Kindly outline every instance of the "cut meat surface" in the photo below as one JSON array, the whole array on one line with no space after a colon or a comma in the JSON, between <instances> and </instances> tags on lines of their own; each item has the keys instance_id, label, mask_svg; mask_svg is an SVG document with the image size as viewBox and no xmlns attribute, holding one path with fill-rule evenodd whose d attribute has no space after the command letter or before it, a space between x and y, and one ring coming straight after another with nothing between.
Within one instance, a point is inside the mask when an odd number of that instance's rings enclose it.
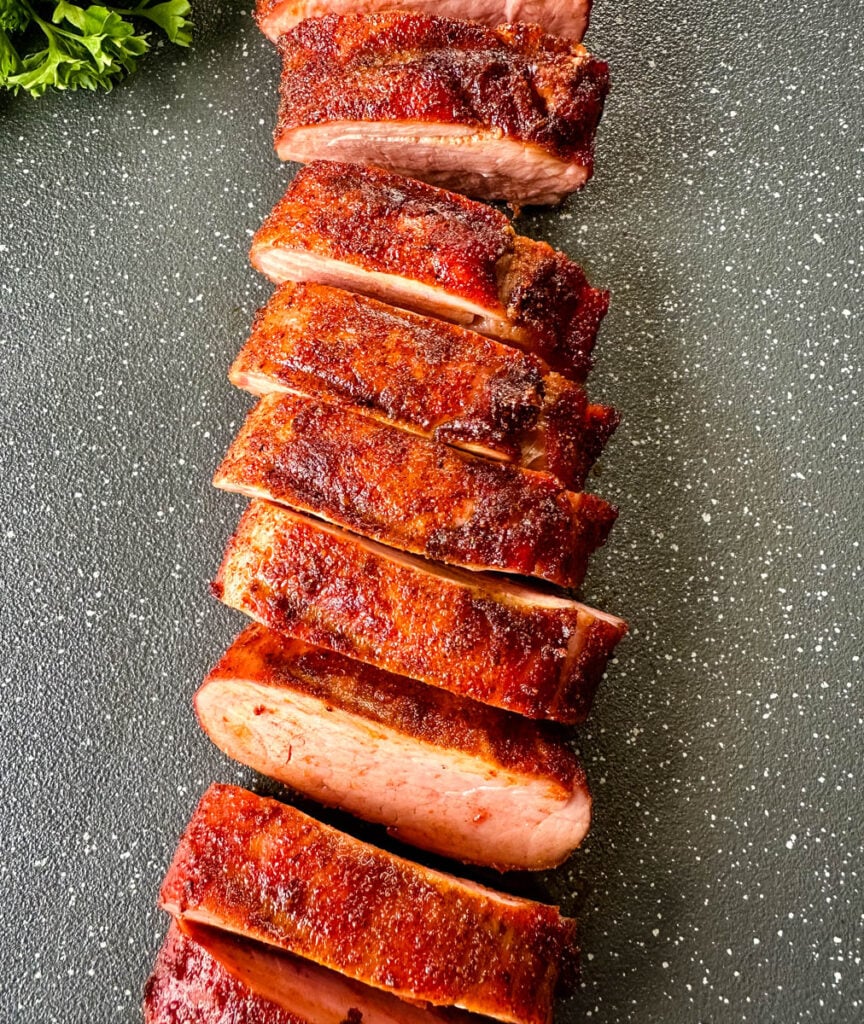
<instances>
[{"instance_id":1,"label":"cut meat surface","mask_svg":"<svg viewBox=\"0 0 864 1024\"><path fill-rule=\"evenodd\" d=\"M608 67L578 43L544 33L540 26L516 23L490 28L475 22L399 10L368 14L334 14L306 20L278 39L283 62L280 112L274 141L280 159L301 162L324 159L366 162L482 198L508 200L514 204L556 203L585 183L592 173L594 138L609 84Z\"/></svg>"},{"instance_id":2,"label":"cut meat surface","mask_svg":"<svg viewBox=\"0 0 864 1024\"><path fill-rule=\"evenodd\" d=\"M515 1024L550 1024L553 998L561 969L569 970L576 955L575 921L561 917L556 908L508 896L411 863L345 835L288 806L232 786L214 785L204 794L182 838L161 890L160 904L178 919L212 926L273 945L394 995L439 1006L455 1006Z\"/></svg>"},{"instance_id":3,"label":"cut meat surface","mask_svg":"<svg viewBox=\"0 0 864 1024\"><path fill-rule=\"evenodd\" d=\"M199 924L173 921L145 989L144 1016L146 1024L362 1024L468 1024L476 1018L464 1013L446 1013L413 1006L389 994L361 984L335 972L263 944Z\"/></svg>"},{"instance_id":4,"label":"cut meat surface","mask_svg":"<svg viewBox=\"0 0 864 1024\"><path fill-rule=\"evenodd\" d=\"M571 600L522 587L505 578L453 569L406 555L264 501L252 501L229 545L212 590L221 600L280 633L531 718L547 718L568 723L584 720L611 651L627 629L622 620Z\"/></svg>"},{"instance_id":5,"label":"cut meat surface","mask_svg":"<svg viewBox=\"0 0 864 1024\"><path fill-rule=\"evenodd\" d=\"M255 623L240 635L195 695L195 707L201 727L228 756L322 802L383 825L400 840L443 855L504 870L540 870L559 865L581 842L590 826L591 800L581 764L560 736L547 727L296 640L285 639Z\"/></svg>"},{"instance_id":6,"label":"cut meat surface","mask_svg":"<svg viewBox=\"0 0 864 1024\"><path fill-rule=\"evenodd\" d=\"M311 281L364 294L403 308L448 320L532 353L553 369L576 381L588 374L597 331L608 307L608 293L591 287L580 267L545 243L517 236L507 218L493 208L439 188L375 168L321 161L301 169L252 242L252 264L273 281Z\"/></svg>"},{"instance_id":7,"label":"cut meat surface","mask_svg":"<svg viewBox=\"0 0 864 1024\"><path fill-rule=\"evenodd\" d=\"M318 1024L255 992L235 977L201 945L186 934L173 920L145 987L143 1008L145 1024L263 1024ZM233 938L239 955L252 944ZM276 961L277 954L270 954L269 961Z\"/></svg>"},{"instance_id":8,"label":"cut meat surface","mask_svg":"<svg viewBox=\"0 0 864 1024\"><path fill-rule=\"evenodd\" d=\"M474 457L335 405L296 396L279 394L264 397L250 414L214 478L217 487L276 502L319 517L407 552L473 569L488 569L536 576L564 586L578 587L583 580L589 555L606 540L618 510L593 495L566 491L549 475Z\"/></svg>"},{"instance_id":9,"label":"cut meat surface","mask_svg":"<svg viewBox=\"0 0 864 1024\"><path fill-rule=\"evenodd\" d=\"M336 401L376 419L473 453L549 472L570 489L578 490L618 423L617 413L607 406L589 404L582 387L546 370L540 359L458 326L403 310L323 284L285 282L256 317L251 335L228 373L232 383L257 395L281 392Z\"/></svg>"},{"instance_id":10,"label":"cut meat surface","mask_svg":"<svg viewBox=\"0 0 864 1024\"><path fill-rule=\"evenodd\" d=\"M541 24L546 31L577 42L581 41L587 28L590 12L590 0L576 0L566 3L552 0L431 0L364 0L363 11L370 13L396 8L428 14L467 19L492 26L505 22L524 22ZM327 15L357 13L357 4L351 0L258 0L255 16L261 30L274 42L282 35L307 18Z\"/></svg>"}]
</instances>

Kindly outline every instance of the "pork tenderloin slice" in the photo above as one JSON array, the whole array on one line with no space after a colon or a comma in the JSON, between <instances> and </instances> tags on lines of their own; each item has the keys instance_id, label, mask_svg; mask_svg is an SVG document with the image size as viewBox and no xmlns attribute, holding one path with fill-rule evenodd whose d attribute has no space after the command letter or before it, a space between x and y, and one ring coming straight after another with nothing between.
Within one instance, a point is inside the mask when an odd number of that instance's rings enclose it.
<instances>
[{"instance_id":1,"label":"pork tenderloin slice","mask_svg":"<svg viewBox=\"0 0 864 1024\"><path fill-rule=\"evenodd\" d=\"M145 1024L345 1024L353 1021L374 1024L467 1024L477 1019L466 1013L445 1013L416 1006L273 947L211 927L173 920L145 989L144 1012Z\"/></svg>"},{"instance_id":2,"label":"pork tenderloin slice","mask_svg":"<svg viewBox=\"0 0 864 1024\"><path fill-rule=\"evenodd\" d=\"M538 25L505 24L492 28L474 22L421 13L391 10L373 13L332 14L304 21L277 40L283 63L279 118L275 136L277 154L284 160L303 162L318 159L370 163L485 199L503 199L515 204L556 203L583 185L593 172L593 142L609 83L608 65L592 56L581 44L546 34Z\"/></svg>"},{"instance_id":3,"label":"pork tenderloin slice","mask_svg":"<svg viewBox=\"0 0 864 1024\"><path fill-rule=\"evenodd\" d=\"M187 933L191 926L182 926L173 919L144 989L143 1014L145 1024L279 1024L319 1024L317 1018L306 1017L252 989L225 968L222 963ZM242 958L245 949L251 949L251 942L231 936L228 941L235 944L232 952ZM282 966L276 953L270 953L266 962L272 965L275 973ZM196 926L195 935L205 933L204 926ZM212 929L206 929L206 933L216 935Z\"/></svg>"},{"instance_id":4,"label":"pork tenderloin slice","mask_svg":"<svg viewBox=\"0 0 864 1024\"><path fill-rule=\"evenodd\" d=\"M214 478L216 487L285 505L405 551L472 569L501 571L542 578L569 588L582 583L590 554L605 542L618 510L596 496L564 490L555 478L540 472L478 458L330 403L291 395L272 394L261 399L244 424Z\"/></svg>"},{"instance_id":5,"label":"pork tenderloin slice","mask_svg":"<svg viewBox=\"0 0 864 1024\"><path fill-rule=\"evenodd\" d=\"M503 137L497 129L418 121L399 123L384 121L336 121L283 129L278 136L275 150L281 160L306 164L317 159L360 163L373 158L377 166L399 174L413 176L440 187L459 190L468 195L511 202L516 205L557 205L568 195L582 187L590 175L589 167L561 157L536 144Z\"/></svg>"},{"instance_id":6,"label":"pork tenderloin slice","mask_svg":"<svg viewBox=\"0 0 864 1024\"><path fill-rule=\"evenodd\" d=\"M589 403L581 386L548 371L541 360L472 331L329 286L289 282L282 284L256 316L251 335L229 370L230 381L258 396L279 392L331 400L384 422L475 454L552 473L565 487L578 491L619 420L614 410Z\"/></svg>"},{"instance_id":7,"label":"pork tenderloin slice","mask_svg":"<svg viewBox=\"0 0 864 1024\"><path fill-rule=\"evenodd\" d=\"M569 3L562 3L557 0L471 0L470 4L462 0L364 0L363 11L370 13L395 8L456 18L467 18L493 27L503 22L524 22L541 24L546 31L578 42L582 40L588 25L591 4L589 0L573 0ZM349 14L357 11L357 4L351 0L257 0L255 19L263 33L274 42L282 35L307 18L335 14Z\"/></svg>"},{"instance_id":8,"label":"pork tenderloin slice","mask_svg":"<svg viewBox=\"0 0 864 1024\"><path fill-rule=\"evenodd\" d=\"M232 786L213 785L204 794L181 840L160 892L160 905L180 920L212 926L273 945L394 995L439 1006L454 1006L514 1024L550 1024L554 992L563 967L566 974L577 954L574 920L561 917L557 908L509 896L409 862L341 833L290 807Z\"/></svg>"},{"instance_id":9,"label":"pork tenderloin slice","mask_svg":"<svg viewBox=\"0 0 864 1024\"><path fill-rule=\"evenodd\" d=\"M571 723L585 719L610 654L627 629L622 620L564 597L531 589L506 577L469 572L419 559L263 501L250 503L226 552L212 591L221 601L280 633L488 704L535 718Z\"/></svg>"},{"instance_id":10,"label":"pork tenderloin slice","mask_svg":"<svg viewBox=\"0 0 864 1024\"><path fill-rule=\"evenodd\" d=\"M608 293L591 287L580 267L545 243L517 236L506 217L490 207L439 188L376 168L320 160L302 168L252 241L251 263L276 283L312 281L360 293L406 309L456 323L539 357L547 365L572 380L583 380L589 370L597 332L608 307Z\"/></svg>"},{"instance_id":11,"label":"pork tenderloin slice","mask_svg":"<svg viewBox=\"0 0 864 1024\"><path fill-rule=\"evenodd\" d=\"M542 870L561 864L582 841L591 823L591 798L581 765L562 737L547 727L296 640L289 640L253 623L235 641L195 694L195 709L202 728L228 756L326 804L387 827L393 836L419 847L463 861L509 870Z\"/></svg>"}]
</instances>

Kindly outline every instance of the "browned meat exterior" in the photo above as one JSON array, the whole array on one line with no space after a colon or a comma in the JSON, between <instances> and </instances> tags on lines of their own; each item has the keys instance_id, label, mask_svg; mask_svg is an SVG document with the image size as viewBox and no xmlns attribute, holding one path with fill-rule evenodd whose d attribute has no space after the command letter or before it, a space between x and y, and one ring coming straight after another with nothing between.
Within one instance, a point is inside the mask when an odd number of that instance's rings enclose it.
<instances>
[{"instance_id":1,"label":"browned meat exterior","mask_svg":"<svg viewBox=\"0 0 864 1024\"><path fill-rule=\"evenodd\" d=\"M383 825L398 839L459 860L506 869L539 870L559 865L580 844L590 825L591 799L580 763L558 733L526 719L276 634L255 623L238 637L196 694L195 705L200 725L227 755L321 802Z\"/></svg>"},{"instance_id":2,"label":"browned meat exterior","mask_svg":"<svg viewBox=\"0 0 864 1024\"><path fill-rule=\"evenodd\" d=\"M285 282L257 314L251 335L228 373L232 382L256 395L283 392L336 401L385 422L470 452L552 473L565 486L578 491L619 421L614 409L589 403L582 387L553 373L545 373L541 360L459 326L412 313L326 285Z\"/></svg>"},{"instance_id":3,"label":"browned meat exterior","mask_svg":"<svg viewBox=\"0 0 864 1024\"><path fill-rule=\"evenodd\" d=\"M524 22L540 24L549 32L577 42L581 41L587 28L590 12L590 0L574 0L564 3L558 0L438 0L365 0L361 8L368 13L395 8L450 17L465 18L492 26L505 22ZM258 0L255 15L259 27L273 42L304 19L329 14L345 14L357 12L356 0Z\"/></svg>"},{"instance_id":4,"label":"browned meat exterior","mask_svg":"<svg viewBox=\"0 0 864 1024\"><path fill-rule=\"evenodd\" d=\"M590 287L580 266L546 244L517 236L506 217L490 207L445 190L375 168L320 161L301 169L252 242L251 263L276 283L292 280L334 285L418 312L454 322L530 352L570 379L581 380L588 374L597 331L608 306L608 293Z\"/></svg>"},{"instance_id":5,"label":"browned meat exterior","mask_svg":"<svg viewBox=\"0 0 864 1024\"><path fill-rule=\"evenodd\" d=\"M320 1024L317 1020L302 1017L253 991L234 976L202 946L185 933L173 920L157 957L153 971L145 986L143 1011L145 1024ZM246 940L231 938L240 956L244 948L252 950L252 944ZM277 955L270 953L268 959L271 963L277 960Z\"/></svg>"},{"instance_id":6,"label":"browned meat exterior","mask_svg":"<svg viewBox=\"0 0 864 1024\"><path fill-rule=\"evenodd\" d=\"M581 585L591 553L605 542L618 510L594 495L563 490L555 478L545 474L460 453L442 443L425 439L336 405L296 396L274 394L261 399L246 421L213 479L216 487L272 501L316 516L404 551L472 569L502 571L539 577L570 588Z\"/></svg>"},{"instance_id":7,"label":"browned meat exterior","mask_svg":"<svg viewBox=\"0 0 864 1024\"><path fill-rule=\"evenodd\" d=\"M214 785L204 794L182 838L161 890L161 906L178 918L220 928L276 946L392 994L438 1006L455 1006L517 1024L549 1024L559 970L570 967L576 954L574 921L560 916L556 908L508 896L411 863L352 838L288 806L232 786Z\"/></svg>"},{"instance_id":8,"label":"browned meat exterior","mask_svg":"<svg viewBox=\"0 0 864 1024\"><path fill-rule=\"evenodd\" d=\"M477 1019L466 1013L436 1011L410 1005L398 998L264 944L204 925L173 921L145 989L144 1014L146 1024L347 1024L468 1024Z\"/></svg>"},{"instance_id":9,"label":"browned meat exterior","mask_svg":"<svg viewBox=\"0 0 864 1024\"><path fill-rule=\"evenodd\" d=\"M263 501L253 501L245 513L228 547L213 591L221 600L278 632L506 710L569 723L585 718L610 653L627 628L619 619L567 599L530 590L501 577L460 571L406 555Z\"/></svg>"},{"instance_id":10,"label":"browned meat exterior","mask_svg":"<svg viewBox=\"0 0 864 1024\"><path fill-rule=\"evenodd\" d=\"M581 44L545 34L539 25L516 23L491 28L474 22L428 14L392 10L378 13L333 14L304 21L278 39L283 62L280 112L274 141L280 159L305 163L319 158L369 163L485 199L504 199L516 204L555 203L582 186L592 173L594 137L610 82L606 63L593 57Z\"/></svg>"}]
</instances>

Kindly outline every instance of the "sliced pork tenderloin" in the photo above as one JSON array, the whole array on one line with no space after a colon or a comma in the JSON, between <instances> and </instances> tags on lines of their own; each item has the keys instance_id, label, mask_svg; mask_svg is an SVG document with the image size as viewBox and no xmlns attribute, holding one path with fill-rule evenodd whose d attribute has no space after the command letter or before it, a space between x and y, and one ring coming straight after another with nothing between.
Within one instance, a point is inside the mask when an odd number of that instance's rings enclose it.
<instances>
[{"instance_id":1,"label":"sliced pork tenderloin","mask_svg":"<svg viewBox=\"0 0 864 1024\"><path fill-rule=\"evenodd\" d=\"M399 840L458 860L509 870L544 870L561 864L587 835L591 816L591 798L581 765L558 732L516 716L275 633L253 623L235 641L195 694L195 709L202 728L229 757L323 803L385 826Z\"/></svg>"},{"instance_id":2,"label":"sliced pork tenderloin","mask_svg":"<svg viewBox=\"0 0 864 1024\"><path fill-rule=\"evenodd\" d=\"M314 1018L308 1018L251 988L226 969L216 957L192 938L185 927L172 920L144 989L143 1014L145 1024L271 1024L317 1024ZM228 936L226 941L234 946L225 952L241 958L254 948L248 940ZM265 960L259 961L260 965L279 969L279 954L270 951ZM219 934L201 926L194 926L196 935L213 934L219 942Z\"/></svg>"},{"instance_id":3,"label":"sliced pork tenderloin","mask_svg":"<svg viewBox=\"0 0 864 1024\"><path fill-rule=\"evenodd\" d=\"M212 591L221 601L280 633L476 700L530 717L571 723L584 720L610 654L627 629L624 621L555 594L530 589L501 576L460 570L419 559L263 501L252 501L229 544Z\"/></svg>"},{"instance_id":4,"label":"sliced pork tenderloin","mask_svg":"<svg viewBox=\"0 0 864 1024\"><path fill-rule=\"evenodd\" d=\"M144 1008L145 1024L361 1024L482 1024L481 1020L463 1012L444 1012L416 1006L274 947L204 925L173 920L145 989Z\"/></svg>"},{"instance_id":5,"label":"sliced pork tenderloin","mask_svg":"<svg viewBox=\"0 0 864 1024\"><path fill-rule=\"evenodd\" d=\"M595 495L566 491L548 474L478 458L331 403L290 395L275 394L263 397L247 419L213 479L216 487L275 502L315 516L401 550L474 570L493 570L538 577L566 587L577 587L582 583L590 554L606 541L618 511Z\"/></svg>"},{"instance_id":6,"label":"sliced pork tenderloin","mask_svg":"<svg viewBox=\"0 0 864 1024\"><path fill-rule=\"evenodd\" d=\"M618 423L618 414L608 406L590 404L582 387L548 371L538 358L456 325L405 311L369 298L324 285L285 282L256 316L251 334L228 373L232 383L258 396L279 392L331 400L387 423L475 454L551 473L567 488L580 491L589 472Z\"/></svg>"},{"instance_id":7,"label":"sliced pork tenderloin","mask_svg":"<svg viewBox=\"0 0 864 1024\"><path fill-rule=\"evenodd\" d=\"M331 15L305 20L277 41L283 62L280 111L274 140L279 158L304 163L319 159L368 163L484 199L501 199L516 204L554 204L582 186L592 174L594 140L609 82L608 67L579 44L546 34L538 25L514 23L491 28L475 22L399 10L370 14Z\"/></svg>"},{"instance_id":8,"label":"sliced pork tenderloin","mask_svg":"<svg viewBox=\"0 0 864 1024\"><path fill-rule=\"evenodd\" d=\"M608 307L608 293L591 287L579 265L546 244L516 235L507 217L493 208L439 188L372 167L321 161L302 168L252 241L251 262L275 283L312 281L364 294L402 308L448 320L531 353L568 378L582 381L589 371L597 332Z\"/></svg>"},{"instance_id":9,"label":"sliced pork tenderloin","mask_svg":"<svg viewBox=\"0 0 864 1024\"><path fill-rule=\"evenodd\" d=\"M159 894L162 907L181 921L208 925L281 948L358 981L406 999L481 1013L512 1024L551 1024L553 999L562 968L568 975L577 954L574 920L561 917L557 908L509 896L412 863L350 837L290 807L232 786L213 785L204 794L181 840Z\"/></svg>"}]
</instances>

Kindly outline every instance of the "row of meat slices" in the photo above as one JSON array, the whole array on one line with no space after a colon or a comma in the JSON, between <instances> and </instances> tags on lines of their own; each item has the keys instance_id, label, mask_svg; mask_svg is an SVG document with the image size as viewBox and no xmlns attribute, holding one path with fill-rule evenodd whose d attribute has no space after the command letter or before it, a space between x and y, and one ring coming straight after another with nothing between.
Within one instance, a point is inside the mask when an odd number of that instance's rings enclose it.
<instances>
[{"instance_id":1,"label":"row of meat slices","mask_svg":"<svg viewBox=\"0 0 864 1024\"><path fill-rule=\"evenodd\" d=\"M556 990L578 953L575 921L561 916L557 908L504 894L421 866L363 843L286 805L232 786L212 785L203 796L181 840L160 891L160 904L174 920L145 992L146 1024L230 1021L234 1024L360 1024L432 1024L473 1019L474 1013L512 1024L550 1024Z\"/></svg>"},{"instance_id":2,"label":"row of meat slices","mask_svg":"<svg viewBox=\"0 0 864 1024\"><path fill-rule=\"evenodd\" d=\"M504 199L514 204L554 204L584 184L592 174L594 140L609 84L607 64L591 55L580 42L587 18L587 3L562 4L539 0L499 4L492 0L456 4L449 0L434 5L413 0L401 4L379 0L363 5L363 14L341 0L260 0L258 23L277 43L282 59L281 100L275 136L275 149L280 159L304 163L320 159L368 163L484 199Z\"/></svg>"},{"instance_id":3,"label":"row of meat slices","mask_svg":"<svg viewBox=\"0 0 864 1024\"><path fill-rule=\"evenodd\" d=\"M321 803L383 826L397 839L433 853L502 870L540 870L560 864L580 844L590 825L591 799L583 770L559 724L582 720L625 623L547 585L578 587L592 551L605 540L617 511L580 488L618 420L613 409L589 402L582 384L607 299L563 253L516 235L506 217L476 202L379 169L322 161L303 168L253 241L252 262L279 285L230 370L230 379L259 398L215 476L216 485L252 497L224 556L213 593L253 619L194 696L199 723L228 756ZM550 908L439 874L360 843L290 808L231 787L210 788L187 829L162 889L161 904L175 919L146 991L147 1024L226 1019L258 1024L471 1020L476 1013L517 1024L549 1024L556 984L576 959L575 925Z\"/></svg>"}]
</instances>

